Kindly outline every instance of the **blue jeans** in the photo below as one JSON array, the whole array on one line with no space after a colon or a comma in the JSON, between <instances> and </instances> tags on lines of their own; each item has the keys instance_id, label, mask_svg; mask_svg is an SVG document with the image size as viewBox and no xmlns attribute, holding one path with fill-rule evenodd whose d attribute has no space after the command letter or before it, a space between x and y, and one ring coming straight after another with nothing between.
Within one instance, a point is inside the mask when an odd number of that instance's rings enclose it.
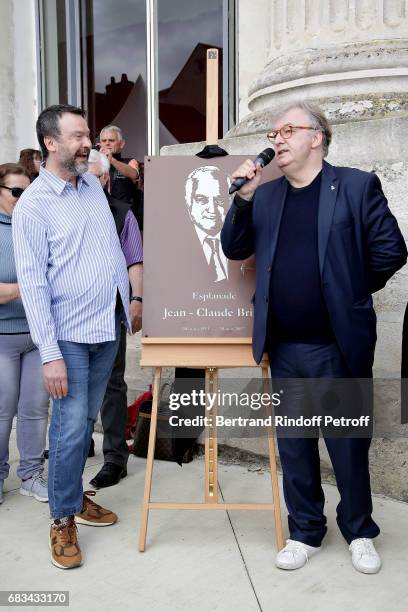
<instances>
[{"instance_id":1,"label":"blue jeans","mask_svg":"<svg viewBox=\"0 0 408 612\"><path fill-rule=\"evenodd\" d=\"M101 406L118 347L119 331L119 318L116 316L116 341L93 344L79 343L64 341L58 343L67 368L68 378L68 395L60 400L54 400L49 435L49 466L48 483L50 514L54 519L72 515L82 510L83 500L82 476L89 449L94 424Z\"/></svg>"}]
</instances>

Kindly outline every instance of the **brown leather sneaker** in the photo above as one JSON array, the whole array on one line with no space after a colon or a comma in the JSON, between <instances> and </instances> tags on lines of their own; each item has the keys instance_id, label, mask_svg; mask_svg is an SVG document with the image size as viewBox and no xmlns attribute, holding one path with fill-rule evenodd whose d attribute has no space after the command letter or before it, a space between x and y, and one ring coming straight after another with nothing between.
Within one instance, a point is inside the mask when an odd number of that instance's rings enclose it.
<instances>
[{"instance_id":1,"label":"brown leather sneaker","mask_svg":"<svg viewBox=\"0 0 408 612\"><path fill-rule=\"evenodd\" d=\"M92 526L102 527L111 525L117 522L118 518L115 513L97 504L88 497L96 495L95 491L85 491L83 499L83 508L81 512L75 514L75 522L81 524Z\"/></svg>"},{"instance_id":2,"label":"brown leather sneaker","mask_svg":"<svg viewBox=\"0 0 408 612\"><path fill-rule=\"evenodd\" d=\"M82 562L82 557L80 548L77 539L77 528L72 516L68 523L58 524L52 523L50 530L49 546L51 551L51 560L54 565L62 569L69 569L80 566Z\"/></svg>"}]
</instances>

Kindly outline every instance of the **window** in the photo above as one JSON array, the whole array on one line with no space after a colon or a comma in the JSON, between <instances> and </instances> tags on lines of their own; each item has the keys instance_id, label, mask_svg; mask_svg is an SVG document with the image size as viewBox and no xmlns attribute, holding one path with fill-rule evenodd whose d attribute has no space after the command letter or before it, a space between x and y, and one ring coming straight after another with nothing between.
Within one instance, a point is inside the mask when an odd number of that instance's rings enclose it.
<instances>
[{"instance_id":1,"label":"window","mask_svg":"<svg viewBox=\"0 0 408 612\"><path fill-rule=\"evenodd\" d=\"M210 46L220 49L219 84L219 138L228 130L235 117L235 100L232 77L234 69L229 60L233 54L234 12L235 0L153 0L122 0L39 0L43 107L60 102L81 105L86 109L93 142L97 142L101 128L108 124L117 124L123 131L126 142L124 155L142 160L147 151L147 113L156 126L160 145L205 140L206 68L206 51ZM146 5L158 7L156 12L158 37L152 53L157 59L158 114L147 103L147 60Z\"/></svg>"},{"instance_id":2,"label":"window","mask_svg":"<svg viewBox=\"0 0 408 612\"><path fill-rule=\"evenodd\" d=\"M214 47L220 49L219 82L219 138L223 135L222 55L223 43L223 0L171 0L158 0L158 76L159 98L159 136L160 146L172 144L206 140L206 57L208 48Z\"/></svg>"},{"instance_id":3,"label":"window","mask_svg":"<svg viewBox=\"0 0 408 612\"><path fill-rule=\"evenodd\" d=\"M83 0L82 15L82 38L81 43L84 72L83 79L83 95L92 136L96 141L102 128L109 124L118 125L123 131L126 144L124 155L142 160L147 151L146 134L147 117L146 109L146 31L145 0Z\"/></svg>"}]
</instances>

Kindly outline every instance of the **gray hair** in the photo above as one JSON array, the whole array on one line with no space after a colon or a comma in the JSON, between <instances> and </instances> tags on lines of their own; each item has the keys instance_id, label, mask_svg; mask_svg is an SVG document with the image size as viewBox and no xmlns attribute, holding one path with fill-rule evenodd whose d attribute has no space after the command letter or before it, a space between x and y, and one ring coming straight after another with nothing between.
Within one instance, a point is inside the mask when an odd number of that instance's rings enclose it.
<instances>
[{"instance_id":1,"label":"gray hair","mask_svg":"<svg viewBox=\"0 0 408 612\"><path fill-rule=\"evenodd\" d=\"M198 176L202 174L220 175L224 174L218 167L212 166L202 166L194 169L187 177L185 185L185 200L188 207L190 208L192 203L193 188L197 189ZM227 175L226 180L229 189L231 182L230 178Z\"/></svg>"},{"instance_id":2,"label":"gray hair","mask_svg":"<svg viewBox=\"0 0 408 612\"><path fill-rule=\"evenodd\" d=\"M122 141L124 140L123 135L123 133L120 127L113 125L109 125L102 128L102 129L100 133L100 138L102 138L102 134L105 132L109 131L113 131L117 133L119 140Z\"/></svg>"},{"instance_id":3,"label":"gray hair","mask_svg":"<svg viewBox=\"0 0 408 612\"><path fill-rule=\"evenodd\" d=\"M94 163L99 164L103 172L103 174L108 174L110 169L110 165L111 165L107 157L100 152L94 149L91 149L88 159L89 164L90 163Z\"/></svg>"},{"instance_id":4,"label":"gray hair","mask_svg":"<svg viewBox=\"0 0 408 612\"><path fill-rule=\"evenodd\" d=\"M322 142L323 152L323 156L326 157L328 153L330 143L332 139L332 130L328 120L323 111L319 106L309 102L294 102L289 104L278 107L272 114L272 120L276 120L281 117L289 111L296 108L302 110L308 114L313 127L322 132L323 138Z\"/></svg>"}]
</instances>

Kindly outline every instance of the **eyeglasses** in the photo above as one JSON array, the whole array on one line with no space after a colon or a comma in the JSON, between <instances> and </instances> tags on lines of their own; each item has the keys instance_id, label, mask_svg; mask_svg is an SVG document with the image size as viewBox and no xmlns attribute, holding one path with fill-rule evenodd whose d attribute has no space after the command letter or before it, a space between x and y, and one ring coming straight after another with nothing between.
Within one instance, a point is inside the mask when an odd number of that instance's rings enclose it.
<instances>
[{"instance_id":1,"label":"eyeglasses","mask_svg":"<svg viewBox=\"0 0 408 612\"><path fill-rule=\"evenodd\" d=\"M270 142L275 143L277 135L280 134L282 138L286 140L290 138L293 134L294 130L301 129L313 130L320 131L319 128L314 127L310 126L301 126L288 124L283 126L278 130L273 130L267 134L267 137Z\"/></svg>"},{"instance_id":2,"label":"eyeglasses","mask_svg":"<svg viewBox=\"0 0 408 612\"><path fill-rule=\"evenodd\" d=\"M0 188L3 188L9 190L14 198L19 198L22 194L24 192L25 188L15 187L9 187L4 185L0 185Z\"/></svg>"}]
</instances>

